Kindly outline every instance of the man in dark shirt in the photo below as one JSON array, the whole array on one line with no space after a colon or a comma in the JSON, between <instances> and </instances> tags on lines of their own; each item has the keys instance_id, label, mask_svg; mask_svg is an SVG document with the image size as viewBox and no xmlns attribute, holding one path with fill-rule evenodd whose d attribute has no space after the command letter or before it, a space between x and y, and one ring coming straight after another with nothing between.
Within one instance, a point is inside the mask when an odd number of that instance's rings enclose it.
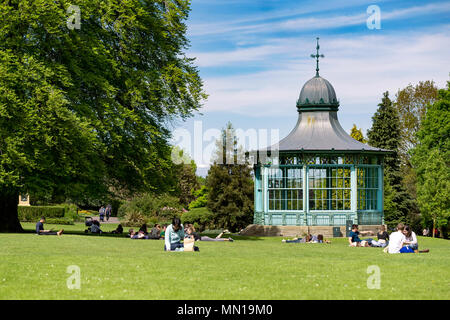
<instances>
[{"instance_id":1,"label":"man in dark shirt","mask_svg":"<svg viewBox=\"0 0 450 320\"><path fill-rule=\"evenodd\" d=\"M44 228L45 218L43 215L40 220L36 225L36 234L41 235L56 235L60 236L63 232L64 231L63 229L59 230L61 231L55 232L50 229L51 230L45 230Z\"/></svg>"},{"instance_id":2,"label":"man in dark shirt","mask_svg":"<svg viewBox=\"0 0 450 320\"><path fill-rule=\"evenodd\" d=\"M353 223L351 231L349 235L349 245L352 246L357 246L357 247L361 246L361 244L362 240L359 237L360 234L363 235L371 233L370 231L361 231L363 232L358 231L358 225L354 224ZM366 243L369 243L369 246L372 239L365 239Z\"/></svg>"}]
</instances>

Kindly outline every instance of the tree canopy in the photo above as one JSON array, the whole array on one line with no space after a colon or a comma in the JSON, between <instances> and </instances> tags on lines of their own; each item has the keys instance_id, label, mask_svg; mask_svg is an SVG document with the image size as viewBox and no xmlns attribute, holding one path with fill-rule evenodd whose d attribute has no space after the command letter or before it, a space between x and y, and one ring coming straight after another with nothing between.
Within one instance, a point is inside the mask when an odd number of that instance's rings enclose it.
<instances>
[{"instance_id":1,"label":"tree canopy","mask_svg":"<svg viewBox=\"0 0 450 320\"><path fill-rule=\"evenodd\" d=\"M420 129L417 133L417 146L411 150L413 167L417 174L417 190L418 204L421 210L424 224L428 224L431 220L434 226L442 227L448 225L450 217L450 154L450 82L448 82L446 89L439 90L439 99L433 105L428 105L424 119L422 121Z\"/></svg>"},{"instance_id":2,"label":"tree canopy","mask_svg":"<svg viewBox=\"0 0 450 320\"><path fill-rule=\"evenodd\" d=\"M176 118L185 119L201 107L202 100L206 98L199 75L192 58L186 56L185 51L189 45L185 22L190 9L188 0L164 1L107 0L103 1L85 0L77 1L81 15L81 28L70 30L67 26L69 1L23 0L13 0L0 3L0 18L2 22L0 29L0 189L2 196L8 198L11 205L2 207L0 214L3 230L20 230L17 219L12 218L12 198L16 203L18 192L62 194L75 200L116 190L153 190L164 193L175 182L168 176L171 167L168 123Z\"/></svg>"}]
</instances>

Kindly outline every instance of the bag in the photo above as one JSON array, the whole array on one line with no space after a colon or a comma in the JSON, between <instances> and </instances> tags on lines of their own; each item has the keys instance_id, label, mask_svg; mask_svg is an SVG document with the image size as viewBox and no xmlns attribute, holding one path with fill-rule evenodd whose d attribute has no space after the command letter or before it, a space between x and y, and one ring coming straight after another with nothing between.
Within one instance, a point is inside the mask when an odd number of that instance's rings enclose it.
<instances>
[{"instance_id":1,"label":"bag","mask_svg":"<svg viewBox=\"0 0 450 320\"><path fill-rule=\"evenodd\" d=\"M194 251L194 245L195 241L194 239L186 238L184 240L184 251L192 251L190 252Z\"/></svg>"}]
</instances>

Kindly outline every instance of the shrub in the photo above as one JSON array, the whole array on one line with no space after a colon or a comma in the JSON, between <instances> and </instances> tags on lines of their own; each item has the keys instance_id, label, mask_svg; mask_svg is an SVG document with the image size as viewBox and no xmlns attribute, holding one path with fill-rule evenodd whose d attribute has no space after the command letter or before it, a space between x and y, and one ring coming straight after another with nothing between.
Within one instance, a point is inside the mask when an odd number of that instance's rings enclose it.
<instances>
[{"instance_id":1,"label":"shrub","mask_svg":"<svg viewBox=\"0 0 450 320\"><path fill-rule=\"evenodd\" d=\"M69 218L64 217L62 218L46 218L46 223L48 224L52 224L69 225L74 225L74 220Z\"/></svg>"},{"instance_id":2,"label":"shrub","mask_svg":"<svg viewBox=\"0 0 450 320\"><path fill-rule=\"evenodd\" d=\"M29 221L34 222L40 219L41 215L47 218L61 218L65 216L65 211L66 211L64 206L18 206L18 217L20 221Z\"/></svg>"},{"instance_id":3,"label":"shrub","mask_svg":"<svg viewBox=\"0 0 450 320\"><path fill-rule=\"evenodd\" d=\"M74 204L65 203L65 204L61 205L63 206L65 210L65 213L64 217L74 220L80 220L80 218L78 215L77 211L78 207Z\"/></svg>"},{"instance_id":4,"label":"shrub","mask_svg":"<svg viewBox=\"0 0 450 320\"><path fill-rule=\"evenodd\" d=\"M198 231L202 231L206 229L207 228L212 227L213 215L214 214L205 207L201 207L203 208L196 208L184 213L181 217L182 223L192 223L197 230L198 228Z\"/></svg>"},{"instance_id":5,"label":"shrub","mask_svg":"<svg viewBox=\"0 0 450 320\"><path fill-rule=\"evenodd\" d=\"M139 215L145 218L146 222L151 221L153 222L165 220L164 221L170 220L174 217L180 217L182 213L182 207L179 202L178 198L165 194L159 196L151 194L142 194L144 195L137 196L121 205L117 215L125 221L133 221L135 215Z\"/></svg>"},{"instance_id":6,"label":"shrub","mask_svg":"<svg viewBox=\"0 0 450 320\"><path fill-rule=\"evenodd\" d=\"M201 188L193 192L193 195L195 198L196 199L189 204L189 209L199 208L201 207L205 207L207 206L208 198L208 191L206 187L207 186L202 186Z\"/></svg>"},{"instance_id":7,"label":"shrub","mask_svg":"<svg viewBox=\"0 0 450 320\"><path fill-rule=\"evenodd\" d=\"M130 211L132 212L128 212L124 218L124 220L125 221L121 222L122 226L129 227L139 227L145 223L147 223L148 222L146 217L144 215L137 211Z\"/></svg>"}]
</instances>

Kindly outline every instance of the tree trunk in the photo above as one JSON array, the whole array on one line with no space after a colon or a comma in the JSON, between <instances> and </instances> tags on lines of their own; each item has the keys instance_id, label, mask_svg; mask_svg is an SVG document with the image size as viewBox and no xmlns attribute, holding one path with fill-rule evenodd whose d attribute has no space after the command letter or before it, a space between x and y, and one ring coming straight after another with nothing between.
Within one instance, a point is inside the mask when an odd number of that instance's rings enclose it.
<instances>
[{"instance_id":1,"label":"tree trunk","mask_svg":"<svg viewBox=\"0 0 450 320\"><path fill-rule=\"evenodd\" d=\"M18 218L18 203L19 195L18 191L0 187L0 232L11 232L11 233L24 231L22 228Z\"/></svg>"},{"instance_id":2,"label":"tree trunk","mask_svg":"<svg viewBox=\"0 0 450 320\"><path fill-rule=\"evenodd\" d=\"M433 232L432 235L433 233L433 238L435 238L435 218L433 218Z\"/></svg>"}]
</instances>

